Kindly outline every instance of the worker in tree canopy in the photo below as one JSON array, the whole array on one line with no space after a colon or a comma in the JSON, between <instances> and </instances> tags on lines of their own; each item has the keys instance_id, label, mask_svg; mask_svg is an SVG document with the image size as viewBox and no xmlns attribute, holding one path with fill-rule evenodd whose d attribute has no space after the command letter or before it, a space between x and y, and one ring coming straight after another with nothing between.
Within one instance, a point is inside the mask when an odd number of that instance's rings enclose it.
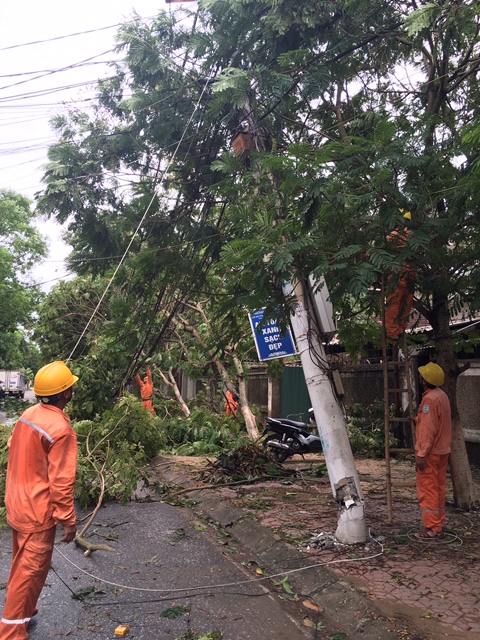
<instances>
[{"instance_id":1,"label":"worker in tree canopy","mask_svg":"<svg viewBox=\"0 0 480 640\"><path fill-rule=\"evenodd\" d=\"M445 537L443 526L445 519L446 485L446 476L449 456L451 449L452 433L451 410L449 399L445 392L439 388L444 382L445 377L443 369L432 361L425 365L418 368L424 390L417 417L415 445L416 456L415 461L417 491L424 529L414 535L418 538L429 539L440 539Z\"/></svg>"},{"instance_id":2,"label":"worker in tree canopy","mask_svg":"<svg viewBox=\"0 0 480 640\"><path fill-rule=\"evenodd\" d=\"M9 448L5 497L7 520L12 530L13 538L12 564L6 588L6 599L0 625L0 640L23 640L28 638L27 629L29 621L37 612L36 605L50 567L57 525L63 526L63 542L72 542L76 534L76 516L74 506L74 493L77 453L77 439L69 419L63 410L72 397L72 388L78 379L63 362L57 361L42 367L37 373L34 380L34 391L39 403L26 409L17 422L8 444Z\"/></svg>"},{"instance_id":3,"label":"worker in tree canopy","mask_svg":"<svg viewBox=\"0 0 480 640\"><path fill-rule=\"evenodd\" d=\"M225 395L225 400L224 407L225 405L226 416L228 417L232 415L236 416L237 413L238 403L235 399L231 391L228 389Z\"/></svg>"},{"instance_id":4,"label":"worker in tree canopy","mask_svg":"<svg viewBox=\"0 0 480 640\"><path fill-rule=\"evenodd\" d=\"M154 415L154 409L152 401L154 389L151 371L148 366L146 370L146 375L143 381L137 373L136 380L140 388L140 392L142 400L143 407L148 410L151 415Z\"/></svg>"},{"instance_id":5,"label":"worker in tree canopy","mask_svg":"<svg viewBox=\"0 0 480 640\"><path fill-rule=\"evenodd\" d=\"M398 274L391 274L388 279L388 293L385 304L385 323L387 336L392 339L398 339L405 331L408 325L413 303L413 297L416 278L416 274L407 263L404 263L401 268ZM410 229L405 226L402 230L396 229L387 236L387 241L392 248L397 251L401 251L408 243L410 234ZM411 212L406 212L402 217L407 221L411 221Z\"/></svg>"}]
</instances>

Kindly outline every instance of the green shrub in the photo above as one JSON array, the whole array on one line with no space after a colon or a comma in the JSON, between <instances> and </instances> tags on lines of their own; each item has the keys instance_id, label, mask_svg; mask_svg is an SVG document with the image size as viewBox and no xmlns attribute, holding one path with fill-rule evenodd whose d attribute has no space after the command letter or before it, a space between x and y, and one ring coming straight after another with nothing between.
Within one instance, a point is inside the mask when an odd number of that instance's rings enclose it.
<instances>
[{"instance_id":1,"label":"green shrub","mask_svg":"<svg viewBox=\"0 0 480 640\"><path fill-rule=\"evenodd\" d=\"M5 499L5 485L8 454L7 443L14 427L0 423L0 526L6 526Z\"/></svg>"},{"instance_id":2,"label":"green shrub","mask_svg":"<svg viewBox=\"0 0 480 640\"><path fill-rule=\"evenodd\" d=\"M384 421L384 406L383 401L377 401L366 407L358 403L350 405L347 410L347 427L349 438L353 453L364 455L369 457L380 458L384 457L385 440Z\"/></svg>"},{"instance_id":3,"label":"green shrub","mask_svg":"<svg viewBox=\"0 0 480 640\"><path fill-rule=\"evenodd\" d=\"M234 448L242 442L248 441L241 424L237 422L201 408L194 408L189 418L181 417L162 422L168 442L161 452L177 455L217 455L222 451Z\"/></svg>"},{"instance_id":4,"label":"green shrub","mask_svg":"<svg viewBox=\"0 0 480 640\"><path fill-rule=\"evenodd\" d=\"M16 418L22 414L29 405L23 400L13 396L6 396L3 401L2 407L2 411L5 412L8 418Z\"/></svg>"},{"instance_id":5,"label":"green shrub","mask_svg":"<svg viewBox=\"0 0 480 640\"><path fill-rule=\"evenodd\" d=\"M105 499L114 499L127 503L136 488L139 480L146 477L147 464L165 445L166 439L161 420L144 409L141 402L135 397L127 392L119 401L112 410L107 411L93 420L83 420L73 424L78 436L79 453L77 469L76 497L82 506L98 500L101 490L102 476L105 483Z\"/></svg>"}]
</instances>

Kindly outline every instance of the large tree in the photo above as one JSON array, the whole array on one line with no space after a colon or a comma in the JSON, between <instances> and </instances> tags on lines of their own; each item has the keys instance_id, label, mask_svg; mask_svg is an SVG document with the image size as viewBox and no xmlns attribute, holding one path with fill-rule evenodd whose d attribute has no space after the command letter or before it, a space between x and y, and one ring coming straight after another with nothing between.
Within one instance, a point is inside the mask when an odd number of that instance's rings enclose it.
<instances>
[{"instance_id":1,"label":"large tree","mask_svg":"<svg viewBox=\"0 0 480 640\"><path fill-rule=\"evenodd\" d=\"M30 324L32 314L39 300L39 291L31 277L31 270L46 254L46 245L39 232L34 225L34 216L30 200L10 190L0 190L0 364L0 368L13 369L28 366L26 361L29 357L28 335L27 331Z\"/></svg>"},{"instance_id":2,"label":"large tree","mask_svg":"<svg viewBox=\"0 0 480 640\"><path fill-rule=\"evenodd\" d=\"M52 147L41 208L62 220L71 219L71 236L81 268L92 271L91 264L110 266L125 249L136 251L136 265L150 263L144 274L151 288L144 288L146 301L156 310L163 304L174 262L185 300L217 261L222 265L225 290L232 294L232 303L251 308L285 306L281 286L290 277L325 276L333 299L346 324L358 309L378 316L381 304L379 290L380 280L408 259L417 274L416 306L433 327L435 357L447 372L446 389L452 402L455 430L452 464L456 504L468 508L475 499L456 404L456 366L448 320L454 303L478 307L479 206L475 120L478 116L478 1L448 3L339 1L333 6L320 1L202 0L193 27L162 12L150 25L138 22L121 29L118 42L126 57L110 81L101 84L96 112L90 117L78 113L55 122L61 141ZM385 238L402 220L400 209L413 212L411 240L400 255L390 249ZM234 158L229 148L232 136L246 129L253 145L249 157ZM152 332L140 351L154 352L165 332L166 323ZM129 172L136 174L129 192L124 187ZM149 274L165 274L161 284ZM187 277L194 270L195 282Z\"/></svg>"},{"instance_id":3,"label":"large tree","mask_svg":"<svg viewBox=\"0 0 480 640\"><path fill-rule=\"evenodd\" d=\"M243 203L238 231L245 228L245 220L253 221L259 259L252 264L253 245L245 252L243 279L265 270L260 254L268 254L273 285L293 274L303 279L311 272L326 276L334 301L348 310L352 299L370 305L371 313L379 315L381 278L408 260L417 277L415 307L429 322L433 328L434 356L448 374L445 388L451 400L454 429L451 464L456 504L468 508L475 498L456 401L457 368L449 324L451 314L466 304L471 314L478 309L478 262L479 240L477 182L472 176L478 153L465 144L477 111L480 59L478 54L479 2L459 3L337 3L335 15L327 9L313 17L305 3L297 3L297 13L287 11L288 2L280 2L265 15L265 29L280 42L303 11L302 45L269 60L268 70L245 63L239 71L224 70L215 86L221 104L228 105L231 84L239 92L248 85L242 114L254 138L273 138L271 152L251 159L250 171L235 186L237 194L230 200ZM390 249L385 238L393 228L402 224L401 211L412 210L413 218L411 239L400 256ZM315 20L319 30L313 39L307 28ZM233 253L237 265L239 245L225 250ZM225 175L232 174L228 158L223 167ZM287 89L282 81L280 74L291 80ZM277 99L272 89L280 88L282 97ZM232 19L218 14L217 21Z\"/></svg>"}]
</instances>

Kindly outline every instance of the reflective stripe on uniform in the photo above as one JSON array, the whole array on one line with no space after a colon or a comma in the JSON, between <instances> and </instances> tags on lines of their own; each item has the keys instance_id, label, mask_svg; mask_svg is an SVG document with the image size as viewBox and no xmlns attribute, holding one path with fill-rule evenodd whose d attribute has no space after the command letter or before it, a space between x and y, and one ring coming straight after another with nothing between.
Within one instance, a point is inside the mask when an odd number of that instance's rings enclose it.
<instances>
[{"instance_id":1,"label":"reflective stripe on uniform","mask_svg":"<svg viewBox=\"0 0 480 640\"><path fill-rule=\"evenodd\" d=\"M37 425L21 417L19 421L31 427L43 436L52 444L55 442L53 438L40 427Z\"/></svg>"},{"instance_id":2,"label":"reflective stripe on uniform","mask_svg":"<svg viewBox=\"0 0 480 640\"><path fill-rule=\"evenodd\" d=\"M32 618L27 618L16 620L10 620L3 618L1 618L1 622L8 625L19 625L24 624L30 621L31 619Z\"/></svg>"}]
</instances>

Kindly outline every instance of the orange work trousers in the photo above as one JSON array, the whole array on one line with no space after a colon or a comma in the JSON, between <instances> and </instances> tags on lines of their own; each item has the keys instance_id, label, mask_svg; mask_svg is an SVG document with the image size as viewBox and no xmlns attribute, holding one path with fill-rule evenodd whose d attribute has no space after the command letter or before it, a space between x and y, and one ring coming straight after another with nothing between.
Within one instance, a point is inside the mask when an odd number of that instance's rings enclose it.
<instances>
[{"instance_id":1,"label":"orange work trousers","mask_svg":"<svg viewBox=\"0 0 480 640\"><path fill-rule=\"evenodd\" d=\"M424 527L438 532L442 531L445 518L446 486L446 479L449 456L449 454L437 455L439 454L430 454L425 457L426 466L423 472L417 471L416 478L417 493Z\"/></svg>"},{"instance_id":2,"label":"orange work trousers","mask_svg":"<svg viewBox=\"0 0 480 640\"><path fill-rule=\"evenodd\" d=\"M404 333L409 323L409 317L412 309L413 299L413 295L409 290L405 280L402 280L395 291L387 297L385 307L385 321L388 337L392 339L396 339Z\"/></svg>"},{"instance_id":3,"label":"orange work trousers","mask_svg":"<svg viewBox=\"0 0 480 640\"><path fill-rule=\"evenodd\" d=\"M12 564L6 588L6 599L2 617L0 623L0 640L23 640L28 639L27 626L36 608L37 602L47 577L51 562L54 546L56 527L44 531L32 533L23 533L12 529L13 535L13 541Z\"/></svg>"},{"instance_id":4,"label":"orange work trousers","mask_svg":"<svg viewBox=\"0 0 480 640\"><path fill-rule=\"evenodd\" d=\"M143 400L142 403L143 407L152 415L154 415L154 409L153 404L151 399L147 399L149 400Z\"/></svg>"}]
</instances>

